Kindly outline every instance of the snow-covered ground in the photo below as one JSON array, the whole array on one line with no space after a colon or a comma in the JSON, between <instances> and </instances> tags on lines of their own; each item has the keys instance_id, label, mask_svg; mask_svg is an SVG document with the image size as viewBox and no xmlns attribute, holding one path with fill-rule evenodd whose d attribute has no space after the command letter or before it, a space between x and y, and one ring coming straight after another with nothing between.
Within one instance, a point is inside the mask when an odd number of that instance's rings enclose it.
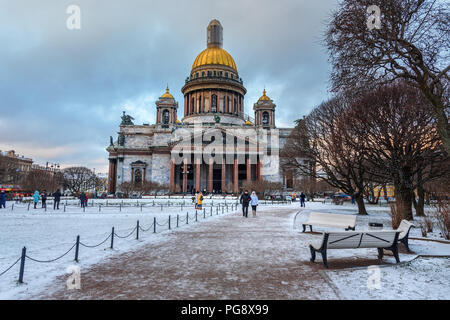
<instances>
[{"instance_id":1,"label":"snow-covered ground","mask_svg":"<svg viewBox=\"0 0 450 320\"><path fill-rule=\"evenodd\" d=\"M108 258L112 255L133 249L140 245L159 241L168 230L168 220L171 215L171 228L176 228L177 213L180 217L179 227L194 227L195 208L191 205L180 207L164 207L148 205L143 207L141 213L141 207L102 207L100 212L97 206L86 208L85 213L80 207L68 205L63 213L63 204L57 212L49 204L47 211L41 208L28 210L28 204L16 204L11 212L12 202L8 202L7 209L0 210L0 274L16 261L21 255L23 246L27 248L26 254L30 257L41 261L54 259L60 256L70 249L74 244L79 234L81 242L89 246L99 244L109 236L113 226L118 236L126 236L136 227L138 219L141 228L148 229L156 218L157 224L157 234L153 234L153 229L146 232L140 230L140 240L135 240L135 233L126 239L115 237L113 250L110 249L110 240L95 248L87 248L80 245L79 258L79 266L83 268ZM54 262L48 263L38 263L26 258L24 277L25 285L17 285L20 261L0 278L0 299L19 298L24 298L33 293L39 291L41 287L53 278L66 272L67 267L73 264L75 252L73 248L66 256ZM217 213L217 207L214 207L211 215L210 207L206 207L207 219L203 222L203 212L198 212L198 222L207 223L208 219L215 219L221 216L222 209ZM187 213L189 213L189 226L185 222ZM230 204L228 205L228 213L232 212Z\"/></svg>"},{"instance_id":2,"label":"snow-covered ground","mask_svg":"<svg viewBox=\"0 0 450 320\"><path fill-rule=\"evenodd\" d=\"M101 206L99 213L99 204L106 205L106 200L94 199L94 207L88 207L85 212L79 207L69 201L64 213L62 208L65 202L61 203L61 210L54 212L49 203L48 211L29 209L26 204L15 204L13 212L9 201L7 210L0 210L0 274L20 257L22 248L26 246L28 256L40 260L49 260L60 256L72 247L78 234L84 244L93 245L100 243L110 235L112 226L118 235L125 236L134 230L138 219L142 228L148 229L156 216L158 224L166 224L157 228L158 234L140 231L140 240L135 240L135 233L126 239L114 237L114 250L109 249L110 239L97 248L80 247L79 266L83 269L144 245L163 241L167 241L168 217L171 216L171 227L175 229L177 213L184 220L188 211L192 221L195 211L189 199L156 199L153 207L153 199L133 200L125 200L122 207L122 200L108 200L108 205L115 201L116 207ZM410 245L415 254L401 254L401 260L406 264L382 266L381 271L381 289L368 291L366 284L367 268L356 268L350 263L343 270L323 270L340 293L341 297L347 299L365 298L370 299L409 298L418 299L431 298L448 299L450 295L448 283L450 276L449 260L444 258L415 258L419 255L428 256L450 256L450 244L432 241L412 240ZM66 273L67 267L73 264L74 249L68 255L53 263L37 263L27 258L25 266L24 285L16 284L19 271L19 262L0 278L0 299L20 298L25 299L39 292L55 278ZM311 211L347 214L356 214L356 206L347 203L342 206L307 201L306 208L285 221L298 233L298 240L304 248L300 259L307 264L309 260L308 242L320 238L320 235L300 233L301 222L306 220ZM385 206L367 206L368 216L357 216L357 230L368 229L368 222L382 222L385 228L390 229L389 207ZM373 259L376 255L372 249L360 249L358 250L330 250L329 261L350 258ZM300 206L298 202L289 205L264 205L258 210L267 211L276 211L280 207L301 210ZM208 223L208 219L220 219L221 215L216 215L216 207L213 207L213 216L203 221L203 213L199 214L199 223ZM206 214L210 214L209 204L224 204L224 199L206 200ZM412 229L410 237L421 238L420 228ZM442 240L438 231L434 230L430 238ZM195 228L195 222L186 226L184 221L179 221L183 228ZM232 199L226 201L231 214L231 204L237 201ZM410 296L401 296L404 290L412 291ZM325 231L331 228L317 228L313 231ZM393 258L388 256L386 260L389 264ZM174 206L166 207L168 201ZM320 264L320 256L315 264ZM141 209L140 205L146 203Z\"/></svg>"},{"instance_id":3,"label":"snow-covered ground","mask_svg":"<svg viewBox=\"0 0 450 320\"><path fill-rule=\"evenodd\" d=\"M418 258L398 265L382 267L377 270L365 268L328 271L326 273L338 290L340 298L345 299L356 299L360 300L377 299L387 299L391 300L398 299L427 300L446 300L450 299L450 258Z\"/></svg>"}]
</instances>

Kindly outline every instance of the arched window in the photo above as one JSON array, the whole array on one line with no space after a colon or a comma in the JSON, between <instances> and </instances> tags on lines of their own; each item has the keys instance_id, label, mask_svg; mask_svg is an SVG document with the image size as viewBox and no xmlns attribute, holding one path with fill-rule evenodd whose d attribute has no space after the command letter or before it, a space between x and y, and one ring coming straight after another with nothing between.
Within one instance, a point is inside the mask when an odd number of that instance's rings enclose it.
<instances>
[{"instance_id":1,"label":"arched window","mask_svg":"<svg viewBox=\"0 0 450 320\"><path fill-rule=\"evenodd\" d=\"M140 169L134 169L134 182L137 183L141 183L142 181L142 170Z\"/></svg>"},{"instance_id":2,"label":"arched window","mask_svg":"<svg viewBox=\"0 0 450 320\"><path fill-rule=\"evenodd\" d=\"M262 124L264 125L268 125L269 123L269 113L266 111L265 110L262 114Z\"/></svg>"},{"instance_id":3,"label":"arched window","mask_svg":"<svg viewBox=\"0 0 450 320\"><path fill-rule=\"evenodd\" d=\"M212 112L217 112L217 95L213 94L212 96L211 107Z\"/></svg>"},{"instance_id":4,"label":"arched window","mask_svg":"<svg viewBox=\"0 0 450 320\"><path fill-rule=\"evenodd\" d=\"M164 124L169 124L170 116L170 114L168 110L166 108L163 112L163 119L162 119Z\"/></svg>"}]
</instances>

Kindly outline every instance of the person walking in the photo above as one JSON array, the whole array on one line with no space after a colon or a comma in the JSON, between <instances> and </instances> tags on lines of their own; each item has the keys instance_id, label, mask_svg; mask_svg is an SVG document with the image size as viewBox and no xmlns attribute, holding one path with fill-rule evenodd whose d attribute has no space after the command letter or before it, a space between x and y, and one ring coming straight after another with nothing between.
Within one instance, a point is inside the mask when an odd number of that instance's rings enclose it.
<instances>
[{"instance_id":1,"label":"person walking","mask_svg":"<svg viewBox=\"0 0 450 320\"><path fill-rule=\"evenodd\" d=\"M86 193L85 195L84 191L82 191L79 198L80 200L81 208L85 208L86 204Z\"/></svg>"},{"instance_id":2,"label":"person walking","mask_svg":"<svg viewBox=\"0 0 450 320\"><path fill-rule=\"evenodd\" d=\"M44 190L42 196L41 195L42 204L42 208L45 208L46 210L46 205L47 195L46 190Z\"/></svg>"},{"instance_id":3,"label":"person walking","mask_svg":"<svg viewBox=\"0 0 450 320\"><path fill-rule=\"evenodd\" d=\"M53 210L59 210L59 206L61 197L61 193L59 189L53 194L54 199L53 208Z\"/></svg>"},{"instance_id":4,"label":"person walking","mask_svg":"<svg viewBox=\"0 0 450 320\"><path fill-rule=\"evenodd\" d=\"M6 208L6 200L7 196L5 192L6 191L1 191L0 196L0 209L3 208L7 209Z\"/></svg>"},{"instance_id":5,"label":"person walking","mask_svg":"<svg viewBox=\"0 0 450 320\"><path fill-rule=\"evenodd\" d=\"M253 217L256 217L256 211L259 201L258 203L258 198L255 191L252 191L252 193L250 197L251 198L250 203L252 207L252 211Z\"/></svg>"},{"instance_id":6,"label":"person walking","mask_svg":"<svg viewBox=\"0 0 450 320\"><path fill-rule=\"evenodd\" d=\"M38 193L37 189L33 195L34 209L38 208L37 207L38 201L39 203L40 198L39 191Z\"/></svg>"},{"instance_id":7,"label":"person walking","mask_svg":"<svg viewBox=\"0 0 450 320\"><path fill-rule=\"evenodd\" d=\"M248 216L248 209L250 200L250 196L248 192L248 190L244 190L246 191L241 195L240 200L240 202L242 205L243 216L247 218Z\"/></svg>"},{"instance_id":8,"label":"person walking","mask_svg":"<svg viewBox=\"0 0 450 320\"><path fill-rule=\"evenodd\" d=\"M202 210L203 195L201 191L198 195L197 200L197 204L196 208L199 210Z\"/></svg>"},{"instance_id":9,"label":"person walking","mask_svg":"<svg viewBox=\"0 0 450 320\"><path fill-rule=\"evenodd\" d=\"M195 209L197 209L198 193L198 191L196 191L195 195L194 195L192 200L194 204Z\"/></svg>"},{"instance_id":10,"label":"person walking","mask_svg":"<svg viewBox=\"0 0 450 320\"><path fill-rule=\"evenodd\" d=\"M305 199L306 197L304 193L302 191L299 197L300 197L300 203L301 207L305 207Z\"/></svg>"}]
</instances>

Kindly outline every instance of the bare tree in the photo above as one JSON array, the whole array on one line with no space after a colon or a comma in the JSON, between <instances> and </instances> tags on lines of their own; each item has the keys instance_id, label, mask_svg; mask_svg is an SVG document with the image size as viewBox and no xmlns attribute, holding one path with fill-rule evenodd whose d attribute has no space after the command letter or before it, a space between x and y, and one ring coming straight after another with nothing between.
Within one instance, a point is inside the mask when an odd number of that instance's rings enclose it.
<instances>
[{"instance_id":1,"label":"bare tree","mask_svg":"<svg viewBox=\"0 0 450 320\"><path fill-rule=\"evenodd\" d=\"M422 184L448 172L448 157L443 149L442 142L438 133L436 121L431 112L428 101L419 90L403 82L396 82L367 92L364 96L356 100L351 109L347 111L347 116L352 122L352 126L348 128L350 136L365 136L365 139L358 141L347 141L351 145L358 146L362 151L362 155L366 164L366 168L372 177L377 177L382 181L391 180L395 188L396 206L403 219L413 220L412 211L413 190ZM413 179L419 172L422 179Z\"/></svg>"},{"instance_id":2,"label":"bare tree","mask_svg":"<svg viewBox=\"0 0 450 320\"><path fill-rule=\"evenodd\" d=\"M62 170L62 174L64 179L64 186L75 195L79 195L81 192L95 187L96 183L96 176L93 171L85 167L70 167Z\"/></svg>"},{"instance_id":3,"label":"bare tree","mask_svg":"<svg viewBox=\"0 0 450 320\"><path fill-rule=\"evenodd\" d=\"M363 135L351 136L348 132L352 124L347 115L351 102L350 95L341 94L323 103L315 109L304 119L299 121L297 126L293 131L281 153L284 160L283 167L288 168L295 168L304 175L324 181L331 186L355 197L358 207L358 212L363 215L367 214L364 203L363 192L368 182L366 164L363 154L363 150L358 146L365 137Z\"/></svg>"},{"instance_id":4,"label":"bare tree","mask_svg":"<svg viewBox=\"0 0 450 320\"><path fill-rule=\"evenodd\" d=\"M23 180L22 184L22 188L28 192L41 191L55 192L55 191L63 186L63 178L61 173L59 172L48 171L36 169L31 169L27 174Z\"/></svg>"},{"instance_id":5,"label":"bare tree","mask_svg":"<svg viewBox=\"0 0 450 320\"><path fill-rule=\"evenodd\" d=\"M338 7L332 14L332 18L324 39L328 48L333 68L331 79L333 91L348 90L361 86L365 88L391 82L396 79L404 79L419 88L427 99L437 121L437 127L447 152L450 152L450 128L448 120L449 110L450 28L449 1L423 0L341 0ZM375 21L366 10L373 5L377 5L381 11L381 28L369 28L371 21Z\"/></svg>"},{"instance_id":6,"label":"bare tree","mask_svg":"<svg viewBox=\"0 0 450 320\"><path fill-rule=\"evenodd\" d=\"M125 198L129 198L132 193L136 190L136 186L134 183L130 182L123 182L118 186L118 190L123 193Z\"/></svg>"}]
</instances>

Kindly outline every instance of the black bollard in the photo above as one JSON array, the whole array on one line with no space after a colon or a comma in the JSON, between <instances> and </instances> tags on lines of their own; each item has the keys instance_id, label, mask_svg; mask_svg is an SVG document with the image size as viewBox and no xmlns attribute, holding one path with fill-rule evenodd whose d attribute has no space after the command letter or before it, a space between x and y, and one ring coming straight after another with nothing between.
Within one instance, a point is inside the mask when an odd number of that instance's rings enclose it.
<instances>
[{"instance_id":1,"label":"black bollard","mask_svg":"<svg viewBox=\"0 0 450 320\"><path fill-rule=\"evenodd\" d=\"M154 229L154 233L156 233L156 217L154 217L154 222L153 223Z\"/></svg>"},{"instance_id":2,"label":"black bollard","mask_svg":"<svg viewBox=\"0 0 450 320\"><path fill-rule=\"evenodd\" d=\"M23 283L24 268L25 264L26 254L26 247L23 247L22 251L20 267L18 283Z\"/></svg>"},{"instance_id":3,"label":"black bollard","mask_svg":"<svg viewBox=\"0 0 450 320\"><path fill-rule=\"evenodd\" d=\"M177 225L176 225L178 229L179 225L179 216L177 213Z\"/></svg>"},{"instance_id":4,"label":"black bollard","mask_svg":"<svg viewBox=\"0 0 450 320\"><path fill-rule=\"evenodd\" d=\"M188 224L189 218L188 212L187 211L186 218L186 224Z\"/></svg>"},{"instance_id":5,"label":"black bollard","mask_svg":"<svg viewBox=\"0 0 450 320\"><path fill-rule=\"evenodd\" d=\"M168 227L168 229L171 230L171 218L169 214Z\"/></svg>"},{"instance_id":6,"label":"black bollard","mask_svg":"<svg viewBox=\"0 0 450 320\"><path fill-rule=\"evenodd\" d=\"M111 244L110 248L113 249L114 239L114 227L112 227L111 240Z\"/></svg>"},{"instance_id":7,"label":"black bollard","mask_svg":"<svg viewBox=\"0 0 450 320\"><path fill-rule=\"evenodd\" d=\"M138 241L139 237L139 228L140 228L139 224L139 220L137 220L137 224L136 231L137 229L136 234L136 238Z\"/></svg>"},{"instance_id":8,"label":"black bollard","mask_svg":"<svg viewBox=\"0 0 450 320\"><path fill-rule=\"evenodd\" d=\"M75 254L75 259L74 259L77 263L78 261L79 249L80 237L78 234L76 241Z\"/></svg>"}]
</instances>

